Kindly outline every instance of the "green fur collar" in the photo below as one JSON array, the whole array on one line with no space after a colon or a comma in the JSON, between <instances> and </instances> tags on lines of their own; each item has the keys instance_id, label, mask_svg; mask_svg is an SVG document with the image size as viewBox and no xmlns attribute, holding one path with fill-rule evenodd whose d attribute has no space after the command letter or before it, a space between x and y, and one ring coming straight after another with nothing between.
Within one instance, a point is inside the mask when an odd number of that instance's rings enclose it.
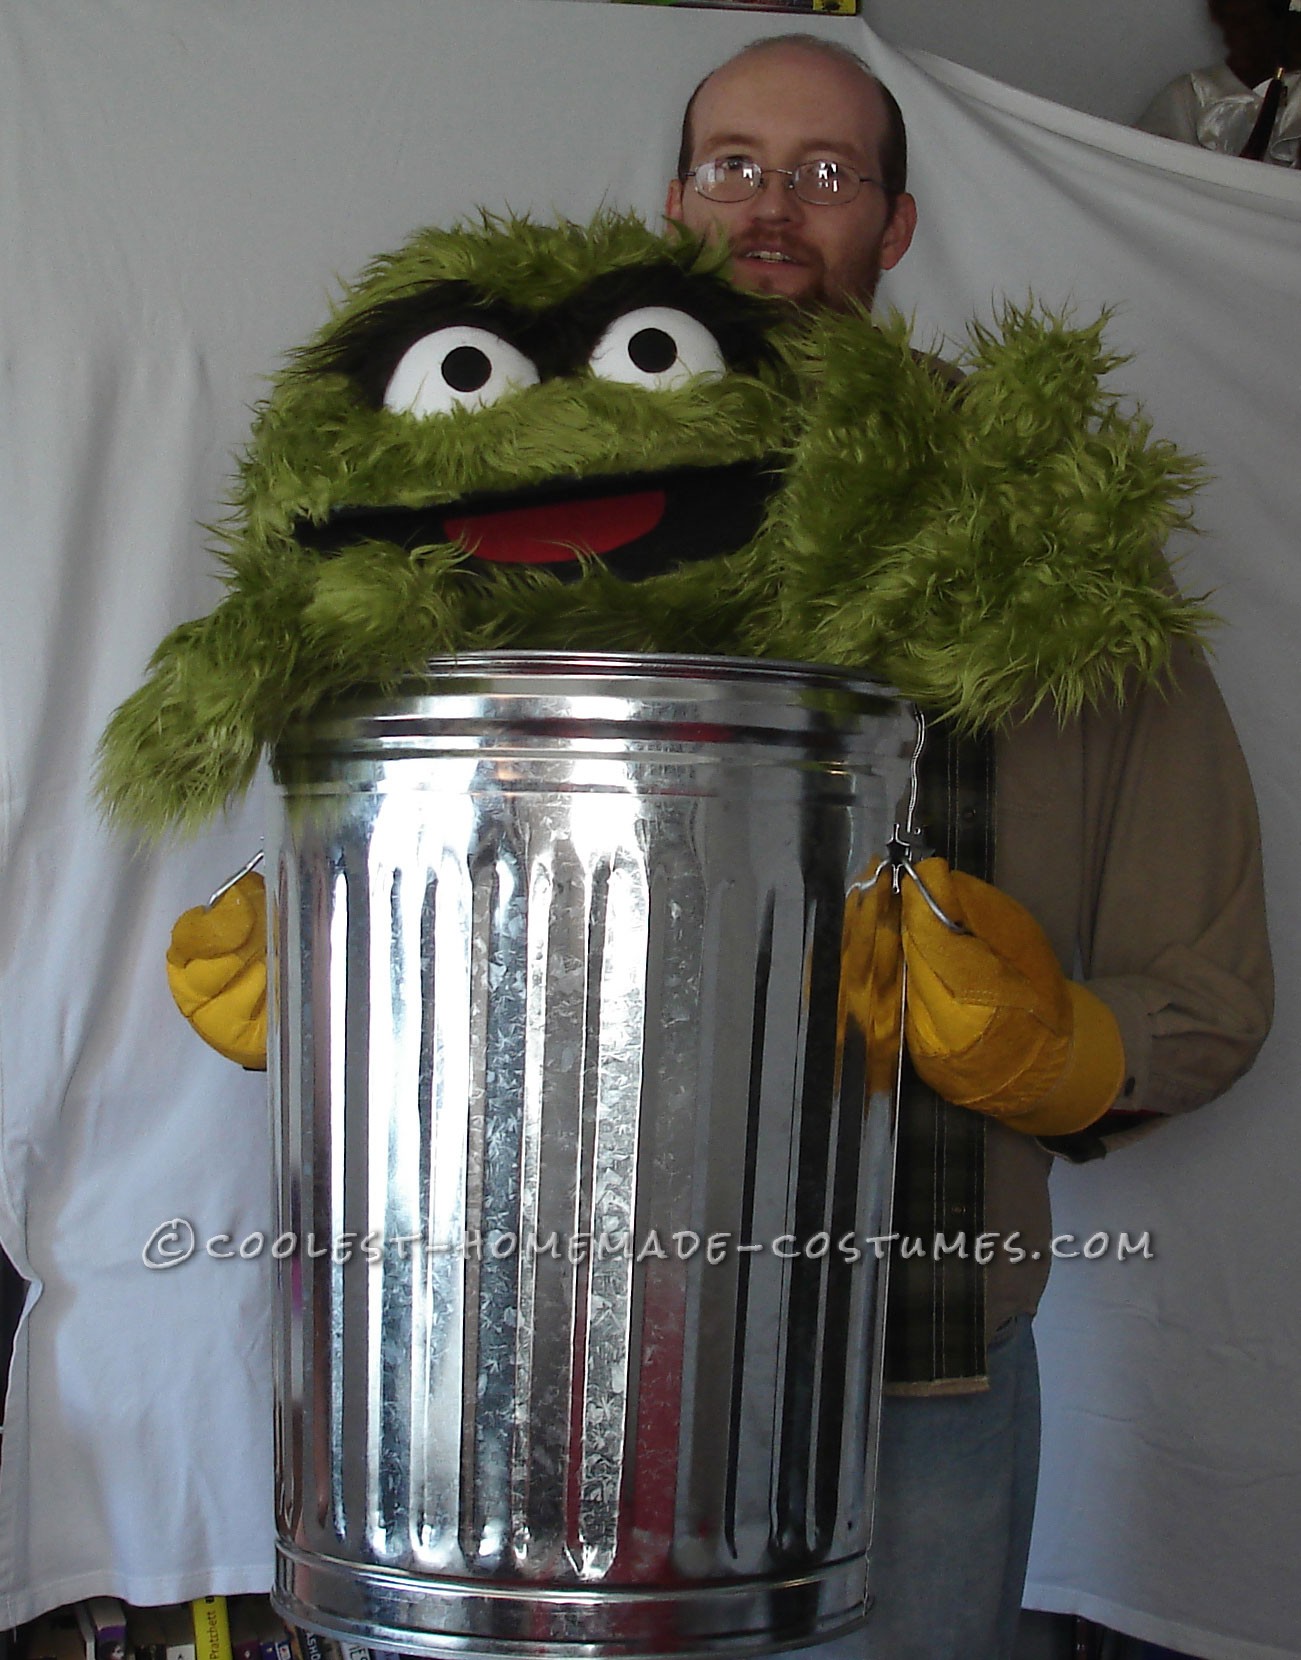
<instances>
[{"instance_id":1,"label":"green fur collar","mask_svg":"<svg viewBox=\"0 0 1301 1660\"><path fill-rule=\"evenodd\" d=\"M1206 614L1172 594L1157 548L1184 516L1196 468L1102 390L1101 323L1081 329L1009 310L998 333L973 329L962 381L912 352L902 320L880 329L862 314L803 320L726 284L716 255L679 236L658 237L632 217L604 215L586 227L491 219L424 233L371 267L275 383L254 424L221 554L228 594L212 614L177 628L155 652L146 684L116 711L102 741L98 792L113 819L149 833L198 826L248 785L261 753L291 721L354 686L394 684L436 653L506 648L710 653L824 662L869 671L935 712L973 726L995 724L1048 699L1065 715L1161 671L1174 638L1196 635Z\"/></svg>"}]
</instances>

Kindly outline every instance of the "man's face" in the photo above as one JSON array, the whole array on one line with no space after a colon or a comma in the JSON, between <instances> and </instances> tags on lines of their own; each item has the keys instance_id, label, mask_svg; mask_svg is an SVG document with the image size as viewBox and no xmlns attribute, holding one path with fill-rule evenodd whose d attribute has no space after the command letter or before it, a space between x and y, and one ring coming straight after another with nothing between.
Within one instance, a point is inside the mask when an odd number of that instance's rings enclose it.
<instances>
[{"instance_id":1,"label":"man's face","mask_svg":"<svg viewBox=\"0 0 1301 1660\"><path fill-rule=\"evenodd\" d=\"M803 203L780 174L766 178L758 194L740 203L717 203L698 195L690 180L670 182L666 204L667 217L709 237L725 236L731 248L730 276L739 287L788 298L801 305L844 306L850 299L870 303L881 271L892 268L908 248L916 222L915 203L906 194L891 201L877 185L866 182L850 203L824 206ZM871 179L880 178L880 149L887 113L877 88L852 66L794 45L754 52L723 66L701 87L694 110L691 165L730 155L747 155L762 167L792 169L807 161L836 160Z\"/></svg>"},{"instance_id":2,"label":"man's face","mask_svg":"<svg viewBox=\"0 0 1301 1660\"><path fill-rule=\"evenodd\" d=\"M1271 6L1266 0L1211 0L1208 10L1222 32L1228 58L1239 58L1254 65L1256 60L1274 62L1287 56L1286 39L1288 12Z\"/></svg>"}]
</instances>

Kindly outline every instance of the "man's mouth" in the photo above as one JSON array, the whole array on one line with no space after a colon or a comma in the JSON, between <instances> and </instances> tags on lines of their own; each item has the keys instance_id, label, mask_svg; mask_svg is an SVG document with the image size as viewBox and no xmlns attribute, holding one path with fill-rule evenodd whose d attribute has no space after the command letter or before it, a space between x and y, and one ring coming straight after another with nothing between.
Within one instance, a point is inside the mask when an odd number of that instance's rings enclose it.
<instances>
[{"instance_id":1,"label":"man's mouth","mask_svg":"<svg viewBox=\"0 0 1301 1660\"><path fill-rule=\"evenodd\" d=\"M775 265L786 265L807 266L814 263L815 258L807 248L785 236L761 236L751 232L749 237L738 240L734 247L734 257L747 261Z\"/></svg>"},{"instance_id":2,"label":"man's mouth","mask_svg":"<svg viewBox=\"0 0 1301 1660\"><path fill-rule=\"evenodd\" d=\"M776 484L775 462L765 460L705 468L683 468L660 473L559 480L519 491L486 493L422 507L338 507L322 524L300 519L292 531L299 544L328 556L369 540L394 544L412 553L448 543L465 551L464 569L472 572L476 566L542 566L563 581L578 578L586 559L596 558L624 580L643 580L684 564L723 556L745 546L757 534L768 498Z\"/></svg>"}]
</instances>

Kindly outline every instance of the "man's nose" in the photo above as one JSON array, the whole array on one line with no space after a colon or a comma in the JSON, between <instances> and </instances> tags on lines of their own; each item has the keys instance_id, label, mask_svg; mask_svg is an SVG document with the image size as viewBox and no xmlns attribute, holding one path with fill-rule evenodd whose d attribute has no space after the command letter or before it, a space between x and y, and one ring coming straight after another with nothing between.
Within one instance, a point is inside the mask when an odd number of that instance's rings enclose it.
<instances>
[{"instance_id":1,"label":"man's nose","mask_svg":"<svg viewBox=\"0 0 1301 1660\"><path fill-rule=\"evenodd\" d=\"M802 206L793 188L789 176L776 170L764 172L759 190L753 200L753 216L769 220L788 220L798 217Z\"/></svg>"}]
</instances>

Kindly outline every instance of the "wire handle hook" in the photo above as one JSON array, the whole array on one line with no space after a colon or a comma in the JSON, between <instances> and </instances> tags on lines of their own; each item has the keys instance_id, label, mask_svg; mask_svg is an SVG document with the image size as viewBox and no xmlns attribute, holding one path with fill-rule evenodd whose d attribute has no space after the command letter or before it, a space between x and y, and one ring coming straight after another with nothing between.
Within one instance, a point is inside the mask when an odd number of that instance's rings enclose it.
<instances>
[{"instance_id":1,"label":"wire handle hook","mask_svg":"<svg viewBox=\"0 0 1301 1660\"><path fill-rule=\"evenodd\" d=\"M888 869L892 893L900 894L905 877L912 880L934 917L950 932L960 935L970 934L970 930L962 923L948 916L918 874L915 865L930 854L917 821L919 786L919 764L925 743L926 723L924 712L914 709L917 726L917 738L910 764L909 785L904 826L896 823L886 847L886 854L869 878L857 880L850 885L850 892L869 892Z\"/></svg>"},{"instance_id":2,"label":"wire handle hook","mask_svg":"<svg viewBox=\"0 0 1301 1660\"><path fill-rule=\"evenodd\" d=\"M226 893L248 874L258 867L263 861L264 851L260 846L250 859L237 871L219 886L207 900L206 909L211 910Z\"/></svg>"}]
</instances>

